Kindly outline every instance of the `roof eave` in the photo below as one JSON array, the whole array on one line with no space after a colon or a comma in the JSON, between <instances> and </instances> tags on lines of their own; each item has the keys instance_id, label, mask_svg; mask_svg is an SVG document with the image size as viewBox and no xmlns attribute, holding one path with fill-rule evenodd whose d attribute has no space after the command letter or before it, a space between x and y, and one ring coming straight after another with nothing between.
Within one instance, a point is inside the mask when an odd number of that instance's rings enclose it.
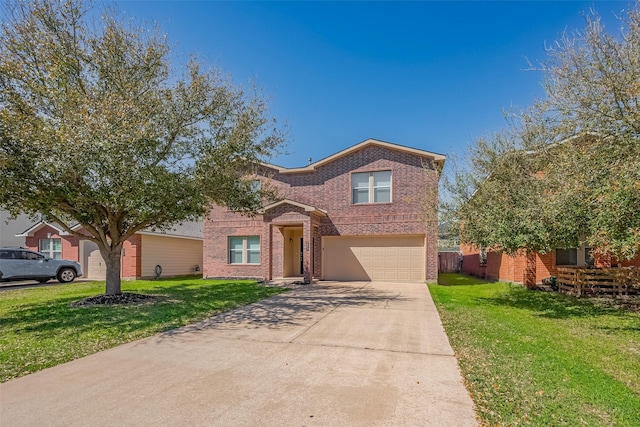
<instances>
[{"instance_id":1,"label":"roof eave","mask_svg":"<svg viewBox=\"0 0 640 427\"><path fill-rule=\"evenodd\" d=\"M446 159L445 155L440 154L387 142L370 138L336 153L330 156L324 158L305 167L291 168L287 168L264 162L261 165L275 170L282 174L306 173L315 171L317 167L321 166L365 147L372 145L378 145L389 149L406 152L417 155L421 157L429 157L442 168Z\"/></svg>"},{"instance_id":2,"label":"roof eave","mask_svg":"<svg viewBox=\"0 0 640 427\"><path fill-rule=\"evenodd\" d=\"M45 227L48 226L56 230L60 236L67 236L71 234L63 229L53 224L44 221L40 221L29 228L20 234L16 234L15 237L33 237L36 232Z\"/></svg>"},{"instance_id":3,"label":"roof eave","mask_svg":"<svg viewBox=\"0 0 640 427\"><path fill-rule=\"evenodd\" d=\"M283 204L287 204L301 208L305 210L305 212L313 213L320 216L327 216L327 211L320 209L316 207L297 202L289 199L284 199L277 202L272 203L261 208L257 213L264 214L268 210L272 209Z\"/></svg>"}]
</instances>

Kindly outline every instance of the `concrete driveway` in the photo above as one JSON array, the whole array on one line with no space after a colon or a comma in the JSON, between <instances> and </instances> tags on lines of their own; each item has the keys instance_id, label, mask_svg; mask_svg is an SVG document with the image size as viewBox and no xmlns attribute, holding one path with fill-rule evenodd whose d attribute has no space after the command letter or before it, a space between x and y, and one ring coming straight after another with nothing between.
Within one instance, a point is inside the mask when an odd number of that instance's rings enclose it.
<instances>
[{"instance_id":1,"label":"concrete driveway","mask_svg":"<svg viewBox=\"0 0 640 427\"><path fill-rule=\"evenodd\" d=\"M186 327L127 344L11 381L0 385L0 425L7 426L111 426L190 425L213 426L477 426L472 402L462 382L456 361L427 288L424 284L400 283L322 282L300 287L292 291Z\"/></svg>"}]
</instances>

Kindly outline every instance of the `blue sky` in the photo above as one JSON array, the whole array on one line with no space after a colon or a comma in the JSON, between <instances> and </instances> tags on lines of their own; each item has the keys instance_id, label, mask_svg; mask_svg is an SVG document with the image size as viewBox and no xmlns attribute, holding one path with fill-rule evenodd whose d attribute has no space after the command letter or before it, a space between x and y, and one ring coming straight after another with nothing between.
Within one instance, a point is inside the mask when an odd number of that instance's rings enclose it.
<instances>
[{"instance_id":1,"label":"blue sky","mask_svg":"<svg viewBox=\"0 0 640 427\"><path fill-rule=\"evenodd\" d=\"M631 4L626 2L551 1L441 2L176 2L129 1L118 3L119 12L143 22L157 22L181 55L197 54L202 61L231 74L235 83L248 86L255 81L271 99L271 113L288 127L288 154L272 159L273 163L289 167L305 165L309 156L315 161L371 137L443 154L462 153L474 139L506 127L502 111L510 106L525 107L543 95L540 72L527 70L527 58L535 63L545 59L545 47L561 36L563 31L584 27L584 14L592 7L599 12L610 31L617 30L614 15Z\"/></svg>"}]
</instances>

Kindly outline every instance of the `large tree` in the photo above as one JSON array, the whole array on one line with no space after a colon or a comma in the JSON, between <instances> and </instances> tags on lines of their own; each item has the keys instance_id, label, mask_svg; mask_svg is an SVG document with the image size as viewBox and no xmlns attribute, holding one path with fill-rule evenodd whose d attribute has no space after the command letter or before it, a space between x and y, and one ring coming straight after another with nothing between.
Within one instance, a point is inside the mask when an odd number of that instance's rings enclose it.
<instances>
[{"instance_id":1,"label":"large tree","mask_svg":"<svg viewBox=\"0 0 640 427\"><path fill-rule=\"evenodd\" d=\"M510 114L509 128L490 137L475 141L467 155L468 164L449 174L445 202L445 212L457 220L463 242L511 253L526 249L543 252L559 247L573 247L584 238L600 252L613 254L619 259L631 259L640 252L640 2L635 2L635 8L620 15L620 34L607 33L597 14L588 15L586 29L566 35L549 48L547 60L535 68L543 71L546 96L524 111Z\"/></svg>"},{"instance_id":2,"label":"large tree","mask_svg":"<svg viewBox=\"0 0 640 427\"><path fill-rule=\"evenodd\" d=\"M177 73L172 69L173 59L165 36L154 30L135 27L118 19L114 12L92 10L81 0L56 1L35 0L5 3L0 42L0 204L11 212L40 213L66 230L96 243L106 263L106 294L121 294L120 264L122 244L137 231L149 228L163 229L177 222L203 217L211 203L226 204L249 213L258 209L262 197L270 194L267 186L256 192L249 179L254 166L278 150L284 140L274 121L268 116L265 98L254 88L248 94L215 69L205 69L193 58Z\"/></svg>"}]
</instances>

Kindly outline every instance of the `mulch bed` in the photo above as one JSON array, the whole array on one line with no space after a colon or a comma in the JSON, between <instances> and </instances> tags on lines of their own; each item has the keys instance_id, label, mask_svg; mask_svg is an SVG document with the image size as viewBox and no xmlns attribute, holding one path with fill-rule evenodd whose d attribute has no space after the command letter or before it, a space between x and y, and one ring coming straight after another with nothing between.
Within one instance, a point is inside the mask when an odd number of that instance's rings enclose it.
<instances>
[{"instance_id":1,"label":"mulch bed","mask_svg":"<svg viewBox=\"0 0 640 427\"><path fill-rule=\"evenodd\" d=\"M118 295L100 295L86 298L69 304L70 307L89 307L103 305L134 305L157 301L159 297L151 295L138 294L132 293L123 293Z\"/></svg>"}]
</instances>

